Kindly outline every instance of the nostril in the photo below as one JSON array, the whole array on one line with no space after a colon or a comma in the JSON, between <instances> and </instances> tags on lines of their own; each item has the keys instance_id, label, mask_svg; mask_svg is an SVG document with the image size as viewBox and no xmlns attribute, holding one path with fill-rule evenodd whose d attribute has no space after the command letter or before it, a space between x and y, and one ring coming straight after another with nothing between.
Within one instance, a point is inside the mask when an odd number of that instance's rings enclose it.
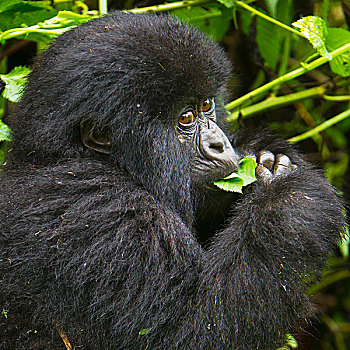
<instances>
[{"instance_id":1,"label":"nostril","mask_svg":"<svg viewBox=\"0 0 350 350\"><path fill-rule=\"evenodd\" d=\"M219 153L223 153L224 151L224 143L220 142L214 142L209 145L209 147L210 149Z\"/></svg>"}]
</instances>

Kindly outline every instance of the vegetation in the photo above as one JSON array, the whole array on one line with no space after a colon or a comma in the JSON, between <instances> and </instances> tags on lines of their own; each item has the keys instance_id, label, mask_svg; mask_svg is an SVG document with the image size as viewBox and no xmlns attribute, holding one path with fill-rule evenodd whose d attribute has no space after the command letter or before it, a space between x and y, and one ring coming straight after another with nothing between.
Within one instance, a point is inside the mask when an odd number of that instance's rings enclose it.
<instances>
[{"instance_id":1,"label":"vegetation","mask_svg":"<svg viewBox=\"0 0 350 350\"><path fill-rule=\"evenodd\" d=\"M298 143L312 161L322 165L330 182L336 186L341 194L349 160L350 112L350 0L324 0L305 1L281 0L196 0L172 1L162 4L152 0L87 0L83 1L69 0L42 0L36 1L14 0L1 0L0 8L0 86L4 87L0 101L0 158L3 162L10 147L11 135L9 111L19 99L26 82L26 78L33 55L45 49L52 39L73 27L106 13L113 8L136 12L167 12L197 27L224 45L235 63L236 76L232 83L235 87L235 95L227 105L228 119L235 128L245 124L249 126L263 122L293 143ZM301 337L299 349L309 349L346 350L350 340L350 298L349 241L345 238L339 247L338 257L332 259L321 283L310 287L309 292L322 306L321 324L318 331L314 327L309 330L315 337ZM296 348L295 340L290 336L286 348ZM0 317L7 317L7 310L2 310Z\"/></svg>"}]
</instances>

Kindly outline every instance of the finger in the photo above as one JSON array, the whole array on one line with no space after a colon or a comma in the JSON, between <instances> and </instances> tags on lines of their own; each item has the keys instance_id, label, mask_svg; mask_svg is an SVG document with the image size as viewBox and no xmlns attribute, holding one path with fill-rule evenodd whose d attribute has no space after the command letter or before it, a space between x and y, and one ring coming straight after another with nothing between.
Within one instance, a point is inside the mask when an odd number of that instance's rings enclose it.
<instances>
[{"instance_id":1,"label":"finger","mask_svg":"<svg viewBox=\"0 0 350 350\"><path fill-rule=\"evenodd\" d=\"M271 171L275 162L275 157L273 153L268 151L264 151L266 150L259 152L258 157L258 163L259 165L263 165L266 168Z\"/></svg>"},{"instance_id":2,"label":"finger","mask_svg":"<svg viewBox=\"0 0 350 350\"><path fill-rule=\"evenodd\" d=\"M255 173L257 178L262 180L266 182L269 182L272 178L272 173L265 167L261 165L258 165L256 168Z\"/></svg>"},{"instance_id":3,"label":"finger","mask_svg":"<svg viewBox=\"0 0 350 350\"><path fill-rule=\"evenodd\" d=\"M292 165L291 161L289 157L283 154L278 154L276 157L276 165L282 165L288 168L291 168L292 166Z\"/></svg>"},{"instance_id":4,"label":"finger","mask_svg":"<svg viewBox=\"0 0 350 350\"><path fill-rule=\"evenodd\" d=\"M286 175L290 173L293 169L293 166L288 156L282 154L278 154L276 157L276 159L274 171L274 175L277 176Z\"/></svg>"}]
</instances>

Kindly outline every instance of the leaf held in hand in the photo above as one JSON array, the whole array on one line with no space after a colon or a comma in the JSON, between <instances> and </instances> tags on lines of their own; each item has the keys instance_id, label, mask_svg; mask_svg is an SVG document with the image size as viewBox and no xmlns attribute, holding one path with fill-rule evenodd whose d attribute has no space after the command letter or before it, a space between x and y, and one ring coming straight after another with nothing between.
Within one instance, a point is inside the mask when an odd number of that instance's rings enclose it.
<instances>
[{"instance_id":1,"label":"leaf held in hand","mask_svg":"<svg viewBox=\"0 0 350 350\"><path fill-rule=\"evenodd\" d=\"M221 180L215 181L214 184L219 188L225 191L242 193L242 187L246 186L256 181L255 173L255 169L257 165L254 159L248 156L241 160L239 164L239 168L234 172L230 175Z\"/></svg>"}]
</instances>

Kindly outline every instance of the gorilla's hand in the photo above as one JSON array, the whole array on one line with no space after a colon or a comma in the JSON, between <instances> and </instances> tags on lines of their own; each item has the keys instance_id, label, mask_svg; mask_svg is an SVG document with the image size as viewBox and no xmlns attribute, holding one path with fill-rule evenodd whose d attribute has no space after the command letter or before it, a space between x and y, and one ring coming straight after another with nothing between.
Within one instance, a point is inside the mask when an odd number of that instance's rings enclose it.
<instances>
[{"instance_id":1,"label":"gorilla's hand","mask_svg":"<svg viewBox=\"0 0 350 350\"><path fill-rule=\"evenodd\" d=\"M281 154L274 155L273 153L269 151L263 150L258 153L257 160L256 175L257 179L266 182L270 182L277 177L281 176L285 176L289 174L298 167L292 164L291 160L287 155Z\"/></svg>"}]
</instances>

